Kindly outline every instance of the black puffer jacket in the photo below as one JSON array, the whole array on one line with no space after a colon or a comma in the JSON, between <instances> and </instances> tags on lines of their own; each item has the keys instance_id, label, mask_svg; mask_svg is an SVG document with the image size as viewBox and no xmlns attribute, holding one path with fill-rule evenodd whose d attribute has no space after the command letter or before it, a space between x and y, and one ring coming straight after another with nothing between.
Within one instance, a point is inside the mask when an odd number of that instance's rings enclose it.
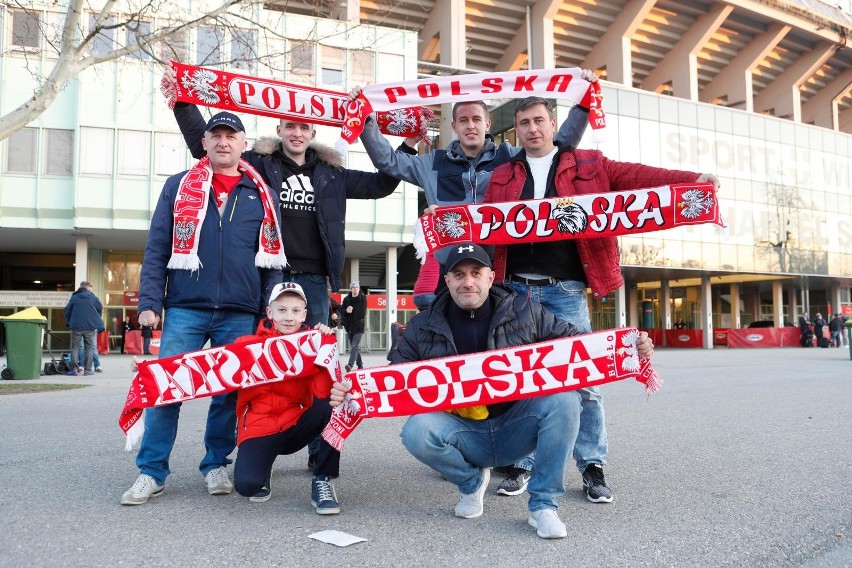
<instances>
[{"instance_id":1,"label":"black puffer jacket","mask_svg":"<svg viewBox=\"0 0 852 568\"><path fill-rule=\"evenodd\" d=\"M341 288L341 277L345 260L345 223L347 199L376 199L386 197L394 192L401 180L380 172L369 172L347 169L340 166L341 156L332 149L313 142L307 152L316 152L318 159L310 177L316 198L317 220L326 254L327 275L333 291ZM258 170L271 189L277 193L281 190L284 174L280 156L281 140L274 138L260 138L251 150L245 152L242 157ZM178 102L173 111L188 148L194 157L199 159L205 155L201 142L207 124L196 106Z\"/></svg>"},{"instance_id":2,"label":"black puffer jacket","mask_svg":"<svg viewBox=\"0 0 852 568\"><path fill-rule=\"evenodd\" d=\"M494 302L494 312L488 335L488 350L518 346L580 334L577 328L554 315L537 302L515 293L513 289L495 284L489 292ZM392 355L391 363L425 360L458 355L446 315L449 302L453 301L448 289L444 289L437 296L428 309L414 316L408 323L396 350Z\"/></svg>"}]
</instances>

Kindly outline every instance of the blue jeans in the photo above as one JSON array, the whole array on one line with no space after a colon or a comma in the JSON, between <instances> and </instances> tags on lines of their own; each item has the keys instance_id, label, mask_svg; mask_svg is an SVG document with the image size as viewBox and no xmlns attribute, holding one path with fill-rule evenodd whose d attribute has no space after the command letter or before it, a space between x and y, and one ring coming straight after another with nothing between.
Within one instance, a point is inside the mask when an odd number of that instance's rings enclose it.
<instances>
[{"instance_id":1,"label":"blue jeans","mask_svg":"<svg viewBox=\"0 0 852 568\"><path fill-rule=\"evenodd\" d=\"M255 314L235 311L179 308L169 308L166 312L161 338L159 357L166 358L201 349L209 339L212 347L233 343L236 338L254 333ZM136 462L140 472L151 476L162 486L169 473L169 457L176 437L181 403L145 409L145 430ZM236 447L236 392L211 397L204 438L206 454L199 466L202 475L232 462L227 457Z\"/></svg>"},{"instance_id":2,"label":"blue jeans","mask_svg":"<svg viewBox=\"0 0 852 568\"><path fill-rule=\"evenodd\" d=\"M575 325L582 334L592 332L585 285L583 282L563 280L555 284L542 286L528 286L522 283L510 282L517 292L539 302L556 316ZM573 452L578 469L582 472L589 464L605 465L608 445L602 396L598 386L579 390L582 400L582 413L580 419L580 426ZM515 466L529 470L529 462L518 462Z\"/></svg>"},{"instance_id":3,"label":"blue jeans","mask_svg":"<svg viewBox=\"0 0 852 568\"><path fill-rule=\"evenodd\" d=\"M307 299L307 316L305 322L309 327L313 328L317 323L328 324L329 306L329 297L327 279L325 275L306 273L292 273L285 271L283 280L297 283L302 287Z\"/></svg>"},{"instance_id":4,"label":"blue jeans","mask_svg":"<svg viewBox=\"0 0 852 568\"><path fill-rule=\"evenodd\" d=\"M360 351L360 344L363 338L364 333L356 333L346 332L350 343L350 354L348 362L349 367L357 365L359 368L363 368L363 364Z\"/></svg>"},{"instance_id":5,"label":"blue jeans","mask_svg":"<svg viewBox=\"0 0 852 568\"><path fill-rule=\"evenodd\" d=\"M95 343L92 353L92 359L93 365L95 369L100 368L100 362L97 348L97 344ZM78 361L85 361L85 349L83 344L81 344L78 353Z\"/></svg>"},{"instance_id":6,"label":"blue jeans","mask_svg":"<svg viewBox=\"0 0 852 568\"><path fill-rule=\"evenodd\" d=\"M96 352L95 340L96 330L71 330L71 349L72 369L75 370L82 366L87 370L92 370L93 352ZM81 351L85 352L82 359L78 356Z\"/></svg>"},{"instance_id":7,"label":"blue jeans","mask_svg":"<svg viewBox=\"0 0 852 568\"><path fill-rule=\"evenodd\" d=\"M529 483L529 510L558 509L556 499L564 494L564 472L568 456L577 434L581 409L579 393L572 391L518 401L505 413L495 418L479 421L467 419L445 412L434 412L410 417L401 431L402 443L413 456L459 487L462 494L473 494L480 481L480 469L512 463L535 451L538 456L534 474Z\"/></svg>"}]
</instances>

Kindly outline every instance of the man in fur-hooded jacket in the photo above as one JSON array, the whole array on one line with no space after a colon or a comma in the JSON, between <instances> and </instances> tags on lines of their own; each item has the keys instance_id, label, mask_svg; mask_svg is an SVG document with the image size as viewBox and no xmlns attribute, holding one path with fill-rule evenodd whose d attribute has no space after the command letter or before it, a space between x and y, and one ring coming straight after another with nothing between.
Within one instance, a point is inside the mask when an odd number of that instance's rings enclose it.
<instances>
[{"instance_id":1,"label":"man in fur-hooded jacket","mask_svg":"<svg viewBox=\"0 0 852 568\"><path fill-rule=\"evenodd\" d=\"M259 139L243 157L258 170L273 190L279 192L282 238L289 265L284 271L284 280L300 283L307 297L308 307L307 325L328 324L328 284L334 290L340 289L345 257L345 223L347 199L377 199L393 194L400 181L386 174L341 168L341 157L334 149L315 143L316 130L311 123L281 120L277 128L278 138L267 137ZM174 113L190 152L196 157L202 155L201 141L205 122L196 105L176 103Z\"/></svg>"}]
</instances>

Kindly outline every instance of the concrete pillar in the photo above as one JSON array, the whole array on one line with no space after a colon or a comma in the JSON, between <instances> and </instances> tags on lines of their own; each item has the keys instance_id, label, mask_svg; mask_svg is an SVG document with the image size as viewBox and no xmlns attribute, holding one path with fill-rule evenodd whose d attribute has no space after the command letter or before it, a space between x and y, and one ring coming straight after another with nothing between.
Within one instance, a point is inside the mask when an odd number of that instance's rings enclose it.
<instances>
[{"instance_id":1,"label":"concrete pillar","mask_svg":"<svg viewBox=\"0 0 852 568\"><path fill-rule=\"evenodd\" d=\"M832 287L829 291L829 300L831 304L831 315L841 313L841 289L838 287Z\"/></svg>"},{"instance_id":2,"label":"concrete pillar","mask_svg":"<svg viewBox=\"0 0 852 568\"><path fill-rule=\"evenodd\" d=\"M360 279L359 275L360 271L360 260L353 257L350 261L350 281L359 281ZM349 283L344 282L344 285L348 285Z\"/></svg>"},{"instance_id":3,"label":"concrete pillar","mask_svg":"<svg viewBox=\"0 0 852 568\"><path fill-rule=\"evenodd\" d=\"M615 290L615 306L616 304L615 323L615 327L625 327L627 324L626 302L627 298L627 293L625 284L623 284Z\"/></svg>"},{"instance_id":4,"label":"concrete pillar","mask_svg":"<svg viewBox=\"0 0 852 568\"><path fill-rule=\"evenodd\" d=\"M385 331L386 339L386 345L389 349L392 341L391 334L392 324L397 321L397 247L393 246L388 246L386 252L386 279L387 301L386 311L387 319L387 326Z\"/></svg>"},{"instance_id":5,"label":"concrete pillar","mask_svg":"<svg viewBox=\"0 0 852 568\"><path fill-rule=\"evenodd\" d=\"M75 257L75 280L73 284L73 290L77 289L81 281L88 280L88 251L89 247L88 242L88 235L78 234L76 236Z\"/></svg>"},{"instance_id":6,"label":"concrete pillar","mask_svg":"<svg viewBox=\"0 0 852 568\"><path fill-rule=\"evenodd\" d=\"M731 327L738 330L741 326L741 321L739 305L740 303L740 288L738 283L732 283L730 286L731 314Z\"/></svg>"},{"instance_id":7,"label":"concrete pillar","mask_svg":"<svg viewBox=\"0 0 852 568\"><path fill-rule=\"evenodd\" d=\"M627 309L627 325L633 327L640 327L641 323L640 316L640 311L638 299L638 288L632 287L628 290Z\"/></svg>"},{"instance_id":8,"label":"concrete pillar","mask_svg":"<svg viewBox=\"0 0 852 568\"><path fill-rule=\"evenodd\" d=\"M706 349L714 349L713 336L712 311L712 289L710 281L710 277L705 275L701 279L700 301L702 318L701 327L703 334L703 347Z\"/></svg>"},{"instance_id":9,"label":"concrete pillar","mask_svg":"<svg viewBox=\"0 0 852 568\"><path fill-rule=\"evenodd\" d=\"M668 280L661 280L660 312L661 320L661 329L672 329L671 290Z\"/></svg>"},{"instance_id":10,"label":"concrete pillar","mask_svg":"<svg viewBox=\"0 0 852 568\"><path fill-rule=\"evenodd\" d=\"M774 281L772 284L772 299L773 315L774 327L784 327L783 316L783 287L781 281Z\"/></svg>"},{"instance_id":11,"label":"concrete pillar","mask_svg":"<svg viewBox=\"0 0 852 568\"><path fill-rule=\"evenodd\" d=\"M795 286L788 287L789 318L790 323L796 324L800 314L800 310L798 302L798 294L797 290Z\"/></svg>"}]
</instances>

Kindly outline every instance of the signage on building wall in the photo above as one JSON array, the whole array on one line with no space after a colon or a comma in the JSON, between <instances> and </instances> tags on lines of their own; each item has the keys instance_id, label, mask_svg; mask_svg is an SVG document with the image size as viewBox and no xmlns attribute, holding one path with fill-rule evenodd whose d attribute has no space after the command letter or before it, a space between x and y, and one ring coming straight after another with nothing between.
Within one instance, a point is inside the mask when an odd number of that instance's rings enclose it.
<instances>
[{"instance_id":1,"label":"signage on building wall","mask_svg":"<svg viewBox=\"0 0 852 568\"><path fill-rule=\"evenodd\" d=\"M367 294L367 308L375 310L383 310L387 308L387 294ZM397 310L417 310L413 300L413 295L397 295ZM337 301L342 303L343 294L331 294L331 297Z\"/></svg>"},{"instance_id":2,"label":"signage on building wall","mask_svg":"<svg viewBox=\"0 0 852 568\"><path fill-rule=\"evenodd\" d=\"M125 291L123 295L123 305L130 307L137 307L139 303L138 291Z\"/></svg>"},{"instance_id":3,"label":"signage on building wall","mask_svg":"<svg viewBox=\"0 0 852 568\"><path fill-rule=\"evenodd\" d=\"M48 308L64 308L73 292L42 291L20 291L0 290L0 307L29 307L34 306Z\"/></svg>"}]
</instances>

